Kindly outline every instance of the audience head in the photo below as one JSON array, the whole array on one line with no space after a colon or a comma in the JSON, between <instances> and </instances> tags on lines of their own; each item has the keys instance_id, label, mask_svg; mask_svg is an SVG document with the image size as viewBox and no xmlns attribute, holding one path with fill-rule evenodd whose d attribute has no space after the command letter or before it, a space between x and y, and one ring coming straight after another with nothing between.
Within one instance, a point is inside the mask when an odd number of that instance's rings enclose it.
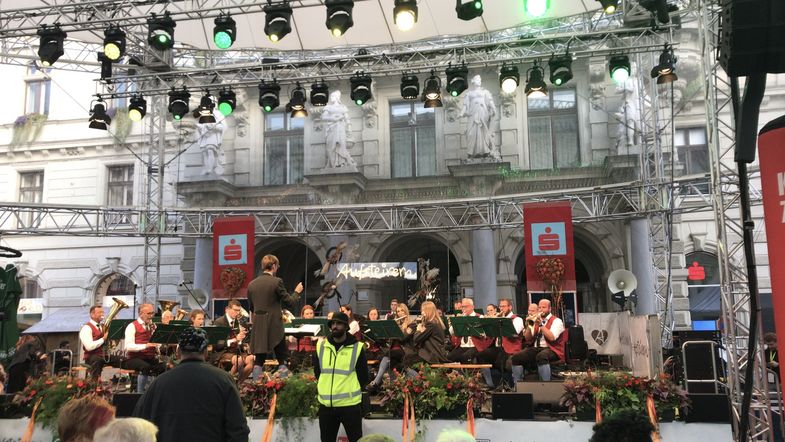
<instances>
[{"instance_id":1,"label":"audience head","mask_svg":"<svg viewBox=\"0 0 785 442\"><path fill-rule=\"evenodd\" d=\"M123 419L115 419L102 428L95 432L93 442L156 442L156 437L158 430L154 424L144 419L138 418L125 418Z\"/></svg>"},{"instance_id":2,"label":"audience head","mask_svg":"<svg viewBox=\"0 0 785 442\"><path fill-rule=\"evenodd\" d=\"M446 428L440 432L438 438L437 436L436 442L475 442L475 438L470 434L462 429L454 428Z\"/></svg>"},{"instance_id":3,"label":"audience head","mask_svg":"<svg viewBox=\"0 0 785 442\"><path fill-rule=\"evenodd\" d=\"M300 317L306 319L310 319L314 318L315 315L314 308L310 305L305 304L302 308L300 312Z\"/></svg>"},{"instance_id":4,"label":"audience head","mask_svg":"<svg viewBox=\"0 0 785 442\"><path fill-rule=\"evenodd\" d=\"M651 434L654 428L648 419L640 411L631 409L626 409L617 412L606 418L600 423L594 425L593 429L594 433L589 442L644 442L651 441Z\"/></svg>"},{"instance_id":5,"label":"audience head","mask_svg":"<svg viewBox=\"0 0 785 442\"><path fill-rule=\"evenodd\" d=\"M395 439L385 435L381 434L368 434L358 439L358 442L395 442Z\"/></svg>"},{"instance_id":6,"label":"audience head","mask_svg":"<svg viewBox=\"0 0 785 442\"><path fill-rule=\"evenodd\" d=\"M777 336L775 333L769 332L765 334L764 335L764 344L765 344L767 348L776 349L777 345Z\"/></svg>"},{"instance_id":7,"label":"audience head","mask_svg":"<svg viewBox=\"0 0 785 442\"><path fill-rule=\"evenodd\" d=\"M61 442L77 442L92 441L95 431L102 427L114 418L115 414L115 407L99 396L92 395L69 400L59 411L57 421L57 431Z\"/></svg>"},{"instance_id":8,"label":"audience head","mask_svg":"<svg viewBox=\"0 0 785 442\"><path fill-rule=\"evenodd\" d=\"M178 350L183 360L190 359L205 359L207 354L208 340L206 331L201 328L188 327L179 335L179 343Z\"/></svg>"}]
</instances>

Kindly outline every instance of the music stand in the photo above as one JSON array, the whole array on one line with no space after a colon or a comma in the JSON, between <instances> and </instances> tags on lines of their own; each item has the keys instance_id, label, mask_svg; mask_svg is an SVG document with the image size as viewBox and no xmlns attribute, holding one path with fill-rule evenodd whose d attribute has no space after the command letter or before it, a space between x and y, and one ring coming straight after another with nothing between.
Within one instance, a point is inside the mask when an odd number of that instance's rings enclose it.
<instances>
[{"instance_id":1,"label":"music stand","mask_svg":"<svg viewBox=\"0 0 785 442\"><path fill-rule=\"evenodd\" d=\"M107 339L108 341L113 340L123 340L125 337L125 330L128 324L132 323L135 319L114 319L110 322L109 333Z\"/></svg>"},{"instance_id":2,"label":"music stand","mask_svg":"<svg viewBox=\"0 0 785 442\"><path fill-rule=\"evenodd\" d=\"M367 334L373 341L391 339L403 339L404 337L403 333L395 320L377 320L375 321L370 321L366 322L366 326L370 332Z\"/></svg>"},{"instance_id":3,"label":"music stand","mask_svg":"<svg viewBox=\"0 0 785 442\"><path fill-rule=\"evenodd\" d=\"M169 324L170 325L174 325L181 326L190 327L191 325L190 321L186 320L171 320Z\"/></svg>"},{"instance_id":4,"label":"music stand","mask_svg":"<svg viewBox=\"0 0 785 442\"><path fill-rule=\"evenodd\" d=\"M485 336L492 337L497 339L505 337L511 338L518 335L514 327L512 318L504 318L492 317L490 318L479 318L479 322L485 335ZM503 391L511 387L506 384L506 380L504 376L506 361L501 365L501 381L498 390ZM502 346L500 351L504 352L504 348Z\"/></svg>"},{"instance_id":5,"label":"music stand","mask_svg":"<svg viewBox=\"0 0 785 442\"><path fill-rule=\"evenodd\" d=\"M167 324L161 324L156 326L155 332L153 334L150 339L150 343L167 344L178 344L181 333L189 327L179 325Z\"/></svg>"},{"instance_id":6,"label":"music stand","mask_svg":"<svg viewBox=\"0 0 785 442\"><path fill-rule=\"evenodd\" d=\"M483 328L480 323L480 317L476 316L457 316L450 319L453 329L453 335L460 337L480 337L484 336Z\"/></svg>"},{"instance_id":7,"label":"music stand","mask_svg":"<svg viewBox=\"0 0 785 442\"><path fill-rule=\"evenodd\" d=\"M309 333L305 332L287 333L287 335L291 335L296 337L307 336L327 336L329 328L328 323L329 321L325 318L314 318L310 319L298 318L294 318L291 323L285 325L285 329L288 328L295 328L299 327L303 325L320 325L319 331L314 334Z\"/></svg>"},{"instance_id":8,"label":"music stand","mask_svg":"<svg viewBox=\"0 0 785 442\"><path fill-rule=\"evenodd\" d=\"M212 326L203 326L202 329L206 332L208 340L208 344L214 347L218 345L225 345L231 331L230 327Z\"/></svg>"}]
</instances>

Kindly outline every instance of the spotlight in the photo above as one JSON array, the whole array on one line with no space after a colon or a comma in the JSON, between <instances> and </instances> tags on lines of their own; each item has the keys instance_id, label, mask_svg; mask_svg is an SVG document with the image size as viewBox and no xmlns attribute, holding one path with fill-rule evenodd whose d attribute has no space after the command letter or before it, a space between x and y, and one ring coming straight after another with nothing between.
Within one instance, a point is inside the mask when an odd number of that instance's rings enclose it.
<instances>
[{"instance_id":1,"label":"spotlight","mask_svg":"<svg viewBox=\"0 0 785 442\"><path fill-rule=\"evenodd\" d=\"M459 19L467 21L473 19L477 17L482 16L483 12L483 7L482 0L470 0L466 3L463 2L463 0L456 0L456 11Z\"/></svg>"},{"instance_id":2,"label":"spotlight","mask_svg":"<svg viewBox=\"0 0 785 442\"><path fill-rule=\"evenodd\" d=\"M606 14L611 14L615 13L618 8L618 6L619 0L597 0L601 5L603 9Z\"/></svg>"},{"instance_id":3,"label":"spotlight","mask_svg":"<svg viewBox=\"0 0 785 442\"><path fill-rule=\"evenodd\" d=\"M535 61L534 66L527 71L527 81L525 91L527 97L538 98L547 97L547 86L543 79L544 75L544 70L539 66L537 61Z\"/></svg>"},{"instance_id":4,"label":"spotlight","mask_svg":"<svg viewBox=\"0 0 785 442\"><path fill-rule=\"evenodd\" d=\"M670 12L675 11L679 8L674 5L669 5L666 0L639 0L640 6L641 6L656 16L657 20L664 24L670 23Z\"/></svg>"},{"instance_id":5,"label":"spotlight","mask_svg":"<svg viewBox=\"0 0 785 442\"><path fill-rule=\"evenodd\" d=\"M103 130L107 130L111 122L111 118L107 115L106 110L106 104L99 95L95 102L90 113L89 122L89 128Z\"/></svg>"},{"instance_id":6,"label":"spotlight","mask_svg":"<svg viewBox=\"0 0 785 442\"><path fill-rule=\"evenodd\" d=\"M674 71L676 60L676 58L671 47L667 43L659 57L659 64L652 68L651 75L652 78L657 78L657 84L661 84L670 83L676 81L678 78Z\"/></svg>"},{"instance_id":7,"label":"spotlight","mask_svg":"<svg viewBox=\"0 0 785 442\"><path fill-rule=\"evenodd\" d=\"M146 114L147 104L146 100L140 95L135 94L130 98L130 102L128 110L128 115L131 120L137 122L141 120Z\"/></svg>"},{"instance_id":8,"label":"spotlight","mask_svg":"<svg viewBox=\"0 0 785 442\"><path fill-rule=\"evenodd\" d=\"M407 31L411 29L417 21L418 11L417 0L395 0L394 14L393 16L395 25L402 31Z\"/></svg>"},{"instance_id":9,"label":"spotlight","mask_svg":"<svg viewBox=\"0 0 785 442\"><path fill-rule=\"evenodd\" d=\"M291 110L291 118L298 118L307 117L308 115L307 111L305 107L306 99L306 92L304 88L297 81L295 88L291 91L289 103L287 104L287 108Z\"/></svg>"},{"instance_id":10,"label":"spotlight","mask_svg":"<svg viewBox=\"0 0 785 442\"><path fill-rule=\"evenodd\" d=\"M401 95L403 99L412 100L417 99L419 92L419 80L415 75L411 74L404 74L401 79L400 89Z\"/></svg>"},{"instance_id":11,"label":"spotlight","mask_svg":"<svg viewBox=\"0 0 785 442\"><path fill-rule=\"evenodd\" d=\"M446 70L446 89L451 96L455 97L459 95L468 88L468 69L464 63L459 67L448 66Z\"/></svg>"},{"instance_id":12,"label":"spotlight","mask_svg":"<svg viewBox=\"0 0 785 442\"><path fill-rule=\"evenodd\" d=\"M233 45L236 37L236 23L234 19L232 19L230 15L221 13L214 21L214 27L213 32L214 38L214 42L217 48L222 49L227 49Z\"/></svg>"},{"instance_id":13,"label":"spotlight","mask_svg":"<svg viewBox=\"0 0 785 442\"><path fill-rule=\"evenodd\" d=\"M623 84L629 78L631 70L629 58L625 55L614 55L609 60L609 70L611 78L618 84Z\"/></svg>"},{"instance_id":14,"label":"spotlight","mask_svg":"<svg viewBox=\"0 0 785 442\"><path fill-rule=\"evenodd\" d=\"M511 66L503 65L500 72L500 86L503 91L508 94L512 94L517 88L520 80L519 73L517 66Z\"/></svg>"},{"instance_id":15,"label":"spotlight","mask_svg":"<svg viewBox=\"0 0 785 442\"><path fill-rule=\"evenodd\" d=\"M311 85L310 100L312 105L320 107L324 106L328 103L329 97L329 88L323 80L319 81Z\"/></svg>"},{"instance_id":16,"label":"spotlight","mask_svg":"<svg viewBox=\"0 0 785 442\"><path fill-rule=\"evenodd\" d=\"M427 108L442 107L443 105L441 99L441 81L439 77L435 76L435 72L431 70L431 75L424 81L423 88L423 95L424 107Z\"/></svg>"},{"instance_id":17,"label":"spotlight","mask_svg":"<svg viewBox=\"0 0 785 442\"><path fill-rule=\"evenodd\" d=\"M148 27L148 43L155 48L162 51L173 47L174 43L174 29L176 25L175 21L170 16L169 12L167 10L162 17L158 17L153 13L151 17L147 19Z\"/></svg>"},{"instance_id":18,"label":"spotlight","mask_svg":"<svg viewBox=\"0 0 785 442\"><path fill-rule=\"evenodd\" d=\"M214 113L215 104L212 97L210 96L208 91L205 91L205 93L202 97L199 105L194 112L194 117L198 119L199 124L215 123L216 119Z\"/></svg>"},{"instance_id":19,"label":"spotlight","mask_svg":"<svg viewBox=\"0 0 785 442\"><path fill-rule=\"evenodd\" d=\"M347 30L353 26L352 11L354 4L354 0L325 0L326 10L326 27L329 29L333 36L338 37L342 36Z\"/></svg>"},{"instance_id":20,"label":"spotlight","mask_svg":"<svg viewBox=\"0 0 785 442\"><path fill-rule=\"evenodd\" d=\"M218 110L221 114L225 116L229 116L233 112L237 105L236 96L235 92L230 88L223 88L219 93L218 106Z\"/></svg>"},{"instance_id":21,"label":"spotlight","mask_svg":"<svg viewBox=\"0 0 785 442\"><path fill-rule=\"evenodd\" d=\"M64 40L68 35L62 30L57 23L52 27L44 25L36 32L40 37L38 52L39 57L43 66L48 67L54 64L64 53Z\"/></svg>"},{"instance_id":22,"label":"spotlight","mask_svg":"<svg viewBox=\"0 0 785 442\"><path fill-rule=\"evenodd\" d=\"M106 83L111 83L112 71L112 62L101 52L97 52L97 60L101 63L100 80L108 82Z\"/></svg>"},{"instance_id":23,"label":"spotlight","mask_svg":"<svg viewBox=\"0 0 785 442\"><path fill-rule=\"evenodd\" d=\"M126 44L126 34L118 27L114 25L110 25L105 31L105 35L103 43L103 52L107 59L112 62L116 62L125 54Z\"/></svg>"},{"instance_id":24,"label":"spotlight","mask_svg":"<svg viewBox=\"0 0 785 442\"><path fill-rule=\"evenodd\" d=\"M290 23L292 13L292 9L288 2L284 1L283 3L277 4L269 4L264 7L265 17L265 24L264 31L270 40L275 43L279 41L292 31Z\"/></svg>"},{"instance_id":25,"label":"spotlight","mask_svg":"<svg viewBox=\"0 0 785 442\"><path fill-rule=\"evenodd\" d=\"M557 86L560 86L567 83L574 77L571 69L572 57L569 53L558 56L552 56L549 61L550 79L551 83Z\"/></svg>"},{"instance_id":26,"label":"spotlight","mask_svg":"<svg viewBox=\"0 0 785 442\"><path fill-rule=\"evenodd\" d=\"M372 94L371 90L372 80L370 76L362 72L358 72L354 76L350 77L351 90L350 95L351 100L360 106L362 105L372 98Z\"/></svg>"},{"instance_id":27,"label":"spotlight","mask_svg":"<svg viewBox=\"0 0 785 442\"><path fill-rule=\"evenodd\" d=\"M526 13L534 17L540 17L546 13L550 6L550 0L524 0L524 6Z\"/></svg>"},{"instance_id":28,"label":"spotlight","mask_svg":"<svg viewBox=\"0 0 785 442\"><path fill-rule=\"evenodd\" d=\"M189 104L190 94L185 86L181 91L177 91L173 86L172 90L168 93L169 101L168 111L172 114L174 119L179 121L189 112Z\"/></svg>"},{"instance_id":29,"label":"spotlight","mask_svg":"<svg viewBox=\"0 0 785 442\"><path fill-rule=\"evenodd\" d=\"M262 80L258 87L259 89L259 105L262 107L263 111L268 113L272 111L280 105L279 97L280 87L276 80L269 82Z\"/></svg>"}]
</instances>

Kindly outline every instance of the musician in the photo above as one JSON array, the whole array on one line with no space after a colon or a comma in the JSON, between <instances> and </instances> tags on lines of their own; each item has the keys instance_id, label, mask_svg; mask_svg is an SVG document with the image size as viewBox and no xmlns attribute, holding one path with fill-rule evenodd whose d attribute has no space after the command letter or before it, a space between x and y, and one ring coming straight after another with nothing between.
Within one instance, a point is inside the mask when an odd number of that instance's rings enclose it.
<instances>
[{"instance_id":1,"label":"musician","mask_svg":"<svg viewBox=\"0 0 785 442\"><path fill-rule=\"evenodd\" d=\"M189 321L192 327L197 328L201 328L205 326L205 312L199 309L195 309L190 312L189 317Z\"/></svg>"},{"instance_id":2,"label":"musician","mask_svg":"<svg viewBox=\"0 0 785 442\"><path fill-rule=\"evenodd\" d=\"M412 339L415 349L415 353L408 354L404 356L403 365L408 369L418 363L424 362L430 364L437 363L448 362L447 356L444 349L445 333L445 326L438 314L437 309L434 303L430 301L426 301L421 304L421 316Z\"/></svg>"},{"instance_id":3,"label":"musician","mask_svg":"<svg viewBox=\"0 0 785 442\"><path fill-rule=\"evenodd\" d=\"M404 339L391 339L386 353L380 361L378 371L375 379L368 384L368 390L372 392L378 389L382 383L384 374L392 367L399 371L403 368L403 361L404 355L408 352L414 352L411 342L416 326L410 315L407 305L403 303L398 303L396 307L396 318L394 319L404 335ZM394 373L390 371L391 377Z\"/></svg>"},{"instance_id":4,"label":"musician","mask_svg":"<svg viewBox=\"0 0 785 442\"><path fill-rule=\"evenodd\" d=\"M461 300L456 300L454 303L454 307L453 314L459 315L462 313L463 307L462 309L462 304L463 304Z\"/></svg>"},{"instance_id":5,"label":"musician","mask_svg":"<svg viewBox=\"0 0 785 442\"><path fill-rule=\"evenodd\" d=\"M389 313L385 315L385 319L388 320L393 320L397 317L396 316L398 301L396 298L393 298L390 303L390 311Z\"/></svg>"},{"instance_id":6,"label":"musician","mask_svg":"<svg viewBox=\"0 0 785 442\"><path fill-rule=\"evenodd\" d=\"M348 316L350 321L348 333L354 336L358 341L362 341L362 335L360 322L363 319L358 316L353 314L352 308L350 304L345 304L340 306L340 311Z\"/></svg>"},{"instance_id":7,"label":"musician","mask_svg":"<svg viewBox=\"0 0 785 442\"><path fill-rule=\"evenodd\" d=\"M485 311L485 317L498 317L499 315L499 309L496 305L491 303L486 306Z\"/></svg>"},{"instance_id":8,"label":"musician","mask_svg":"<svg viewBox=\"0 0 785 442\"><path fill-rule=\"evenodd\" d=\"M235 376L240 370L239 380L241 381L247 378L251 373L254 367L254 356L248 353L246 344L244 342L247 335L247 326L242 324L242 305L237 299L230 299L225 308L225 314L217 319L213 322L213 326L226 327L230 328L229 338L224 345L220 344L215 347L217 363L221 368L230 367L230 375Z\"/></svg>"},{"instance_id":9,"label":"musician","mask_svg":"<svg viewBox=\"0 0 785 442\"><path fill-rule=\"evenodd\" d=\"M171 310L164 310L161 315L161 323L164 324L169 324L173 320L174 316Z\"/></svg>"},{"instance_id":10,"label":"musician","mask_svg":"<svg viewBox=\"0 0 785 442\"><path fill-rule=\"evenodd\" d=\"M551 313L551 301L543 299L538 302L539 314L532 327L526 327L524 338L533 340L533 346L526 348L512 356L513 377L516 382L522 379L523 369L536 363L540 379L544 381L551 381L551 362L564 361L565 341L566 335L563 321Z\"/></svg>"},{"instance_id":11,"label":"musician","mask_svg":"<svg viewBox=\"0 0 785 442\"><path fill-rule=\"evenodd\" d=\"M288 375L286 364L288 353L285 339L281 305L282 302L291 303L297 301L303 290L303 284L299 282L293 293L289 294L284 287L283 280L275 276L279 268L279 259L273 255L266 255L262 258L261 265L263 274L252 281L248 287L248 298L251 306L253 327L251 337L251 353L255 354L257 367L254 368L254 379L263 372L263 365L268 353L274 352L279 364L279 372L283 375Z\"/></svg>"},{"instance_id":12,"label":"musician","mask_svg":"<svg viewBox=\"0 0 785 442\"><path fill-rule=\"evenodd\" d=\"M104 312L101 306L94 305L90 307L89 313L90 319L80 330L79 337L83 350L84 362L90 366L90 376L94 379L98 379L104 366L104 352L102 347L107 340L109 331L108 328L104 330L100 324L104 317Z\"/></svg>"},{"instance_id":13,"label":"musician","mask_svg":"<svg viewBox=\"0 0 785 442\"><path fill-rule=\"evenodd\" d=\"M296 370L304 370L311 367L311 359L316 348L316 338L309 336L302 336L296 339L294 348L291 353L290 359L292 368ZM315 311L313 306L307 304L302 307L300 313L300 317L304 319L313 319L315 316Z\"/></svg>"},{"instance_id":14,"label":"musician","mask_svg":"<svg viewBox=\"0 0 785 442\"><path fill-rule=\"evenodd\" d=\"M523 340L524 322L523 318L517 316L512 310L512 300L508 298L504 298L499 301L499 308L498 317L511 318L517 336L497 338L497 345L488 348L478 354L477 358L480 363L487 364L492 364L494 368L501 370L509 367L508 362L510 357L523 349ZM485 367L482 372L487 385L491 387L495 386L492 378L491 369Z\"/></svg>"},{"instance_id":15,"label":"musician","mask_svg":"<svg viewBox=\"0 0 785 442\"><path fill-rule=\"evenodd\" d=\"M469 363L476 358L477 353L482 351L489 347L493 342L493 338L485 338L464 336L460 338L460 345L453 349L447 356L451 362ZM458 316L480 316L474 310L474 304L472 298L463 298L461 302L461 314ZM452 336L455 332L454 329L450 327L449 331Z\"/></svg>"},{"instance_id":16,"label":"musician","mask_svg":"<svg viewBox=\"0 0 785 442\"><path fill-rule=\"evenodd\" d=\"M143 393L146 387L149 376L155 376L164 371L165 365L158 357L158 351L159 345L150 342L155 326L152 321L155 307L151 304L146 303L140 305L138 309L138 318L127 326L125 330L125 347L128 359L123 363L124 368L138 371L137 386L137 393Z\"/></svg>"},{"instance_id":17,"label":"musician","mask_svg":"<svg viewBox=\"0 0 785 442\"><path fill-rule=\"evenodd\" d=\"M369 308L367 316L368 320L373 320L373 321L381 319L379 317L379 310L375 307L371 307Z\"/></svg>"},{"instance_id":18,"label":"musician","mask_svg":"<svg viewBox=\"0 0 785 442\"><path fill-rule=\"evenodd\" d=\"M370 329L366 329L368 325L364 326L363 335L366 346L366 355L369 360L379 360L384 357L386 351L381 342L372 339L367 335ZM367 317L369 321L375 321L379 320L379 310L375 307L371 307L368 312Z\"/></svg>"}]
</instances>

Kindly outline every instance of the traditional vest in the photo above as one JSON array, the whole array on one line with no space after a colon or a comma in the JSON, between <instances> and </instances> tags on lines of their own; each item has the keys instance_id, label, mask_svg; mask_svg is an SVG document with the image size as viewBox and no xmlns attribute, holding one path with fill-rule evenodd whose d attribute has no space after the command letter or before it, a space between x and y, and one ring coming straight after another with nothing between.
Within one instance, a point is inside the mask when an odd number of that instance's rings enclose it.
<instances>
[{"instance_id":1,"label":"traditional vest","mask_svg":"<svg viewBox=\"0 0 785 442\"><path fill-rule=\"evenodd\" d=\"M88 350L83 346L83 352L84 360L86 360L90 357L94 355L103 355L103 348L100 346L92 350ZM100 329L93 325L91 321L86 324L90 327L92 334L92 340L96 341L102 337L104 333L101 333Z\"/></svg>"},{"instance_id":2,"label":"traditional vest","mask_svg":"<svg viewBox=\"0 0 785 442\"><path fill-rule=\"evenodd\" d=\"M568 332L566 328L565 328L558 338L552 342L545 339L547 345L559 358L563 363L565 360L565 343L567 339ZM551 315L544 327L550 330L552 324L556 318L555 316Z\"/></svg>"},{"instance_id":3,"label":"traditional vest","mask_svg":"<svg viewBox=\"0 0 785 442\"><path fill-rule=\"evenodd\" d=\"M490 347L494 344L495 338L491 337L481 338L483 337L474 337L474 336L470 338L474 346L479 353ZM470 316L479 316L481 315L473 314Z\"/></svg>"},{"instance_id":4,"label":"traditional vest","mask_svg":"<svg viewBox=\"0 0 785 442\"><path fill-rule=\"evenodd\" d=\"M298 339L297 347L297 351L304 352L311 352L315 351L316 347L313 337L306 336Z\"/></svg>"},{"instance_id":5,"label":"traditional vest","mask_svg":"<svg viewBox=\"0 0 785 442\"><path fill-rule=\"evenodd\" d=\"M355 368L361 349L362 342L356 342L351 345L341 347L338 351L326 338L317 343L317 353L320 366L320 373L317 385L319 403L329 407L342 407L360 404L362 399L362 392Z\"/></svg>"},{"instance_id":6,"label":"traditional vest","mask_svg":"<svg viewBox=\"0 0 785 442\"><path fill-rule=\"evenodd\" d=\"M523 339L519 334L514 337L502 337L502 346L506 354L514 354L522 350L523 346ZM510 318L514 320L518 317L514 313Z\"/></svg>"},{"instance_id":7,"label":"traditional vest","mask_svg":"<svg viewBox=\"0 0 785 442\"><path fill-rule=\"evenodd\" d=\"M135 330L135 344L148 344L152 335L152 331L147 329L141 324L136 319L133 323ZM128 351L128 358L152 359L156 357L157 351L153 346L140 351Z\"/></svg>"}]
</instances>

